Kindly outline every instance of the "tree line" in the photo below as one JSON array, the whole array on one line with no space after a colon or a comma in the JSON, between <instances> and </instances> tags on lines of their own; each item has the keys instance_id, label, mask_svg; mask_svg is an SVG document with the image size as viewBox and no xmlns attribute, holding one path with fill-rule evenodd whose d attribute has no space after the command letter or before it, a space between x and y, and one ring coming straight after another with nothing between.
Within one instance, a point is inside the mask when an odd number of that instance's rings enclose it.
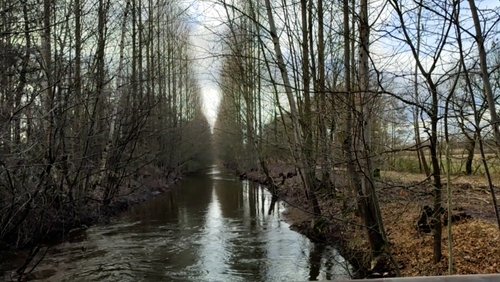
<instances>
[{"instance_id":1,"label":"tree line","mask_svg":"<svg viewBox=\"0 0 500 282\"><path fill-rule=\"evenodd\" d=\"M209 162L210 128L203 114L200 99L200 86L191 63L190 34L185 8L175 1L165 0L125 0L121 1L99 0L32 0L12 1L0 0L0 241L15 246L33 246L53 233L63 233L98 216L99 210L105 210L123 196L134 192L153 182L171 183L182 174L204 167Z\"/></svg>"}]
</instances>

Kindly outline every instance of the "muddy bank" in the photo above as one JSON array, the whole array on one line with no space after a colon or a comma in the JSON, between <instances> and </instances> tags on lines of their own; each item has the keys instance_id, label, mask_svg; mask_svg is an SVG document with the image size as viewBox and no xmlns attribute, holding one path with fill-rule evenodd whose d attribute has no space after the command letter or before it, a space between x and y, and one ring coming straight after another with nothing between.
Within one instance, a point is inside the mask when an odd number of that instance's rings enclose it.
<instances>
[{"instance_id":1,"label":"muddy bank","mask_svg":"<svg viewBox=\"0 0 500 282\"><path fill-rule=\"evenodd\" d=\"M353 197L349 197L348 182L342 171L336 171L331 178L333 185L328 191L324 189L318 193L322 214L321 219L313 223L300 181L293 167L281 164L270 166L271 175L276 186L276 195L282 200L289 203L294 207L287 215L293 229L307 236L313 241L337 246L343 256L350 261L352 265L360 270L358 276L372 277L396 275L396 271L391 270L392 265L385 264L372 268L370 258L369 247L361 221L356 215L356 203ZM443 225L443 260L437 264L432 262L432 235L417 227L423 208L431 202L432 184L415 179L415 177L383 171L377 185L380 204L387 235L391 243L391 254L402 276L444 275L448 273L448 242L447 227ZM491 196L482 183L465 184L456 180L452 183L453 191L453 216L458 215L452 224L454 266L456 274L500 273L500 235L494 221L494 211L491 204ZM269 184L264 175L256 170L238 173L239 177L265 185Z\"/></svg>"},{"instance_id":2,"label":"muddy bank","mask_svg":"<svg viewBox=\"0 0 500 282\"><path fill-rule=\"evenodd\" d=\"M350 242L350 229L359 223L351 223L349 218L340 218L341 210L336 195L338 191L334 188L329 191L323 191L318 195L323 215L320 220L313 221L312 213L302 187L301 181L294 167L282 164L270 166L270 175L275 186L275 195L282 201L286 202L291 208L287 210L285 215L288 221L291 225L291 229L304 235L316 243L335 246L342 256L347 259L356 271L353 278L379 277L385 274L386 276L394 275L387 270L383 269L378 269L381 273L370 271L370 258L366 250ZM269 183L264 174L256 170L244 171L246 172L234 171L240 178L261 184L269 188ZM332 178L335 187L341 186L346 184L345 180L340 178Z\"/></svg>"}]
</instances>

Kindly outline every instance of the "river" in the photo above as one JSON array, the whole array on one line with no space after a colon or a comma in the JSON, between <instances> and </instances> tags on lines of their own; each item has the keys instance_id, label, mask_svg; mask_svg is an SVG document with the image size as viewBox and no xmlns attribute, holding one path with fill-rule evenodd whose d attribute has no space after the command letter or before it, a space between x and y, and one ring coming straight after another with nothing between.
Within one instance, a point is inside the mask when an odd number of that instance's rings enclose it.
<instances>
[{"instance_id":1,"label":"river","mask_svg":"<svg viewBox=\"0 0 500 282\"><path fill-rule=\"evenodd\" d=\"M94 226L68 241L50 247L44 259L34 271L31 277L39 281L279 281L326 280L349 277L347 263L331 246L315 245L302 235L291 230L283 215L287 208L284 203L278 202L270 213L271 195L263 188L247 181L241 181L229 173L221 171L215 166L206 172L188 177L171 190L148 202L135 206L109 224ZM9 278L9 272L5 272L3 278Z\"/></svg>"}]
</instances>

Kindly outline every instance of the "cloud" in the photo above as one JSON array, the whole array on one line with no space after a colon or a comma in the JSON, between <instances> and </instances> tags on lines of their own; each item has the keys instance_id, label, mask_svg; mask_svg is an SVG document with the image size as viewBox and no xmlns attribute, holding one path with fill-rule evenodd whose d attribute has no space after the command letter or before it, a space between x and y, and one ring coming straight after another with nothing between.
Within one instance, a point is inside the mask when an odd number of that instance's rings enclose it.
<instances>
[{"instance_id":1,"label":"cloud","mask_svg":"<svg viewBox=\"0 0 500 282\"><path fill-rule=\"evenodd\" d=\"M222 6L214 1L204 0L190 0L183 3L187 9L188 15L188 25L190 29L191 54L193 61L193 67L200 85L204 112L212 127L217 117L218 107L221 98L219 88L217 82L220 65L221 44L218 40L218 35L223 24L223 14Z\"/></svg>"}]
</instances>

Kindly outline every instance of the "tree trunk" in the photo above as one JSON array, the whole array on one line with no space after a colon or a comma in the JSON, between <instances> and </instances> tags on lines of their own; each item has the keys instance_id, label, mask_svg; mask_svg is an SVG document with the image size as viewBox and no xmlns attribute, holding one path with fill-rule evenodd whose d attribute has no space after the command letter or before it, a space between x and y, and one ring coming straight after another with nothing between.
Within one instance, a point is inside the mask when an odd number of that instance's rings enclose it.
<instances>
[{"instance_id":1,"label":"tree trunk","mask_svg":"<svg viewBox=\"0 0 500 282\"><path fill-rule=\"evenodd\" d=\"M303 183L306 191L312 191L312 181L315 180L310 178L310 171L307 171L307 159L303 151L305 143L301 138L303 131L298 116L298 112L291 84L289 79L288 72L282 52L274 20L272 8L270 0L265 0L265 2L270 29L270 33L272 40L278 66L283 80L285 91L290 107L290 115L292 122L294 141L297 148L297 153L298 169L300 174L303 178ZM315 211L315 215L319 215L319 211Z\"/></svg>"},{"instance_id":2,"label":"tree trunk","mask_svg":"<svg viewBox=\"0 0 500 282\"><path fill-rule=\"evenodd\" d=\"M497 113L496 108L495 100L491 84L488 69L487 60L487 56L484 44L484 37L482 33L481 25L480 20L478 15L478 11L474 0L468 0L472 17L474 24L476 35L474 38L478 46L479 57L480 61L480 68L483 82L484 92L487 101L490 114L491 121L491 125L493 130L498 152L500 147L500 121Z\"/></svg>"},{"instance_id":3,"label":"tree trunk","mask_svg":"<svg viewBox=\"0 0 500 282\"><path fill-rule=\"evenodd\" d=\"M368 162L361 168L366 176L358 174L356 166L356 155L354 151L353 137L354 133L353 129L354 125L353 113L356 109L355 100L351 90L351 59L349 21L349 0L343 0L344 29L344 65L345 73L346 105L348 105L346 116L343 148L347 159L347 171L357 196L357 205L366 229L372 257L374 259L380 256L385 250L387 243L384 234L383 227L380 220L380 213L377 205L373 183L371 177L372 173L367 170L370 163ZM367 2L363 1L361 7L360 54L361 65L359 67L362 91L368 91L368 41L369 37L368 32ZM369 134L363 126L363 134ZM365 121L361 119L361 124ZM363 152L367 149L363 147ZM363 157L367 156L363 153Z\"/></svg>"},{"instance_id":4,"label":"tree trunk","mask_svg":"<svg viewBox=\"0 0 500 282\"><path fill-rule=\"evenodd\" d=\"M442 248L441 244L442 240L442 224L441 219L442 197L442 191L441 170L438 152L438 129L439 115L437 86L433 82L429 75L427 78L427 82L430 88L432 101L432 108L430 114L431 129L430 144L430 148L432 171L434 181L433 200L433 208L434 212L431 221L431 226L433 231L434 253L434 262L437 263L442 259Z\"/></svg>"},{"instance_id":5,"label":"tree trunk","mask_svg":"<svg viewBox=\"0 0 500 282\"><path fill-rule=\"evenodd\" d=\"M359 78L360 90L363 97L360 99L362 108L361 119L359 123L360 127L362 139L360 141L363 160L361 160L362 182L362 192L364 196L365 225L367 226L368 230L369 239L374 255L381 255L387 245L383 223L376 193L375 183L373 178L372 149L373 120L374 118L372 114L375 97L370 93L369 86L369 35L368 0L361 0L360 5L360 29L359 33L360 37L359 58Z\"/></svg>"},{"instance_id":6,"label":"tree trunk","mask_svg":"<svg viewBox=\"0 0 500 282\"><path fill-rule=\"evenodd\" d=\"M466 160L465 169L466 175L470 175L469 176L473 174L473 162L475 153L476 141L476 136L477 134L475 133L472 138L467 141L469 141L466 147L467 152L467 156Z\"/></svg>"},{"instance_id":7,"label":"tree trunk","mask_svg":"<svg viewBox=\"0 0 500 282\"><path fill-rule=\"evenodd\" d=\"M325 123L326 109L326 92L325 55L324 29L323 0L318 0L318 50L318 69L319 75L318 79L319 109L318 121L319 133L319 151L321 160L321 165L322 177L321 181L323 186L326 185L330 186L330 175L329 171L330 169L328 144L329 146L329 141L327 137L327 131Z\"/></svg>"},{"instance_id":8,"label":"tree trunk","mask_svg":"<svg viewBox=\"0 0 500 282\"><path fill-rule=\"evenodd\" d=\"M500 213L498 209L497 199L495 193L495 191L491 177L488 164L484 150L484 146L481 131L481 117L476 107L474 92L472 88L472 83L465 63L465 59L462 41L460 31L457 34L458 39L457 41L460 52L460 62L464 68L465 78L466 85L472 98L472 109L474 112L474 120L476 129L475 134L479 143L479 150L481 154L481 159L483 163L484 168L490 191L493 204L493 208L495 209L495 214L497 221L498 228L500 231ZM475 4L470 2L468 3L472 6ZM477 11L476 14L477 17Z\"/></svg>"},{"instance_id":9,"label":"tree trunk","mask_svg":"<svg viewBox=\"0 0 500 282\"><path fill-rule=\"evenodd\" d=\"M420 114L419 116L420 111L418 107L415 107L414 121L415 141L417 154L419 162L420 172L424 172L427 177L431 175L430 169L427 162L425 151L422 147L419 122ZM416 33L417 31L416 53L416 57L420 56L420 51L421 37L420 33L421 27L421 19L422 7L423 6L419 5L418 10ZM419 92L418 85L419 87L418 72L418 63L415 63L414 86L415 102L419 104ZM421 5L422 0L420 0Z\"/></svg>"},{"instance_id":10,"label":"tree trunk","mask_svg":"<svg viewBox=\"0 0 500 282\"><path fill-rule=\"evenodd\" d=\"M51 29L52 7L52 0L44 0L43 9L44 16L43 19L43 32L41 37L42 41L42 52L43 66L45 74L45 94L46 92L45 101L45 111L47 115L46 122L46 157L50 163L53 162L53 134L54 126L53 128L54 112L53 110L54 98L52 76L51 39Z\"/></svg>"},{"instance_id":11,"label":"tree trunk","mask_svg":"<svg viewBox=\"0 0 500 282\"><path fill-rule=\"evenodd\" d=\"M316 166L313 151L313 144L311 103L310 84L309 47L308 41L309 37L308 20L308 0L301 0L302 35L302 64L303 88L304 104L303 115L301 119L301 127L305 138L303 146L299 149L303 151L305 167L303 167L305 182L308 182L306 193L312 207L313 214L319 216L321 212L316 195L316 187L317 187L315 174Z\"/></svg>"}]
</instances>

